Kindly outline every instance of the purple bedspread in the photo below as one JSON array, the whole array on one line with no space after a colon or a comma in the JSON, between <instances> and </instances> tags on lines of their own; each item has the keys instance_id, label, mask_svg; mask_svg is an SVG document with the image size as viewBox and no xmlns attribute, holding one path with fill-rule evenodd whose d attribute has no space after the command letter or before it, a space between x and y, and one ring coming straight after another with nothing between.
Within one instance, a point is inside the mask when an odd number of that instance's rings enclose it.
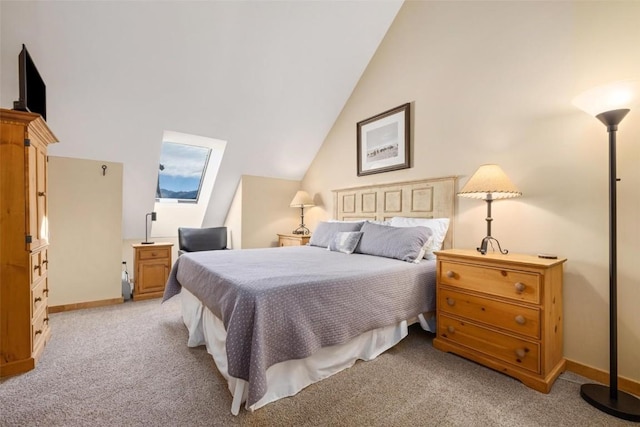
<instances>
[{"instance_id":1,"label":"purple bedspread","mask_svg":"<svg viewBox=\"0 0 640 427\"><path fill-rule=\"evenodd\" d=\"M165 291L163 301L179 293L182 285L191 292L223 322L227 332L226 349L230 376L249 381L248 405L256 403L266 393L266 371L270 366L283 361L308 357L320 348L344 343L366 331L398 323L416 316L421 313L435 310L435 261L424 260L418 264L361 254L346 254L310 246L260 249L228 250L187 253L179 257L173 267Z\"/></svg>"}]
</instances>

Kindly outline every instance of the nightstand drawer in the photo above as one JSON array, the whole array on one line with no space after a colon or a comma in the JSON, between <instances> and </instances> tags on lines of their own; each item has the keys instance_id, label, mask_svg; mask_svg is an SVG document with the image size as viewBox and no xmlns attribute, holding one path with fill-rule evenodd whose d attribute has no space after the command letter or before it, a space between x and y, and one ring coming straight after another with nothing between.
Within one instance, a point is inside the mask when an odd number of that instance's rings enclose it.
<instances>
[{"instance_id":1,"label":"nightstand drawer","mask_svg":"<svg viewBox=\"0 0 640 427\"><path fill-rule=\"evenodd\" d=\"M520 301L532 302L536 304L540 303L540 286L541 276L538 274L512 270L504 268L492 268L486 265L478 265L464 264L447 261L442 261L439 272L439 283L456 287L480 292Z\"/></svg>"},{"instance_id":2,"label":"nightstand drawer","mask_svg":"<svg viewBox=\"0 0 640 427\"><path fill-rule=\"evenodd\" d=\"M537 339L540 339L540 309L531 308L489 299L482 297L458 292L445 288L440 288L438 294L438 309L442 312L466 318Z\"/></svg>"},{"instance_id":3,"label":"nightstand drawer","mask_svg":"<svg viewBox=\"0 0 640 427\"><path fill-rule=\"evenodd\" d=\"M164 258L170 258L170 253L171 247L164 247L160 248L138 249L138 259L141 260L159 259Z\"/></svg>"},{"instance_id":4,"label":"nightstand drawer","mask_svg":"<svg viewBox=\"0 0 640 427\"><path fill-rule=\"evenodd\" d=\"M295 234L278 234L278 247L289 246L301 246L306 245L309 243L311 236L310 234L305 235Z\"/></svg>"},{"instance_id":5,"label":"nightstand drawer","mask_svg":"<svg viewBox=\"0 0 640 427\"><path fill-rule=\"evenodd\" d=\"M439 313L437 321L438 325L438 335L443 339L451 341L504 362L536 373L540 372L539 356L540 352L540 344L516 338L466 321L458 320Z\"/></svg>"}]
</instances>

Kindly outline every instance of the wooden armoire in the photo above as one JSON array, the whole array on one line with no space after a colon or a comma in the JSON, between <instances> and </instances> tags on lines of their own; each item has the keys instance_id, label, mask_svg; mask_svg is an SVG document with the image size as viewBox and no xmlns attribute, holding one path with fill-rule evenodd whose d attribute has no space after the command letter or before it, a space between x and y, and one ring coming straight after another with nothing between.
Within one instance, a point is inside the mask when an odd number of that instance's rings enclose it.
<instances>
[{"instance_id":1,"label":"wooden armoire","mask_svg":"<svg viewBox=\"0 0 640 427\"><path fill-rule=\"evenodd\" d=\"M34 368L50 336L47 301L49 289L48 282L47 146L58 141L40 115L27 112L0 109L0 331L0 377L23 373Z\"/></svg>"}]
</instances>

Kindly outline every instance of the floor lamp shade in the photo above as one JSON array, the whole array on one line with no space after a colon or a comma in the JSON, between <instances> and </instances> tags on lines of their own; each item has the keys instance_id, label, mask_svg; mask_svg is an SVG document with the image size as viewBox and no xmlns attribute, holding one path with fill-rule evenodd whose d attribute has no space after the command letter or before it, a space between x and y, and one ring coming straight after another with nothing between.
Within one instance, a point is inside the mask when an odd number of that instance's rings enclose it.
<instances>
[{"instance_id":1,"label":"floor lamp shade","mask_svg":"<svg viewBox=\"0 0 640 427\"><path fill-rule=\"evenodd\" d=\"M493 200L517 197L523 195L498 165L492 164L487 164L479 167L478 169L467 182L460 192L457 192L458 196L477 199L481 199L487 201L487 235L483 239L480 246L476 249L483 255L487 253L488 245L494 242L498 245L499 251L504 254L509 252L506 250L502 250L498 241L491 236L491 205Z\"/></svg>"},{"instance_id":2,"label":"floor lamp shade","mask_svg":"<svg viewBox=\"0 0 640 427\"><path fill-rule=\"evenodd\" d=\"M617 197L616 187L618 181L616 169L616 133L619 124L632 108L640 104L640 81L627 80L612 83L594 88L583 93L573 100L573 104L588 113L593 115L606 125L609 136L609 276L609 319L610 383L608 387L600 384L585 384L581 386L581 395L585 401L602 411L619 418L634 421L640 421L640 399L630 394L618 390L617 343Z\"/></svg>"},{"instance_id":3,"label":"floor lamp shade","mask_svg":"<svg viewBox=\"0 0 640 427\"><path fill-rule=\"evenodd\" d=\"M311 207L315 206L312 199L306 191L300 190L295 195L293 199L290 204L290 208L291 207L301 208L301 219L299 227L291 232L294 234L300 234L307 235L310 233L309 229L305 226L304 221L304 207Z\"/></svg>"}]
</instances>

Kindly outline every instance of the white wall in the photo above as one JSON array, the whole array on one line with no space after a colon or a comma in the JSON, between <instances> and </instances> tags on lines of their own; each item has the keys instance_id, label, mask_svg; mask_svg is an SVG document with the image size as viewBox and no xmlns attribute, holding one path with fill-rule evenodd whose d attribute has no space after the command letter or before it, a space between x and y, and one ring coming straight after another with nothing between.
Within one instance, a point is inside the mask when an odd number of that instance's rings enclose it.
<instances>
[{"instance_id":1,"label":"white wall","mask_svg":"<svg viewBox=\"0 0 640 427\"><path fill-rule=\"evenodd\" d=\"M240 179L233 199L224 224L228 230L229 241L227 246L232 249L242 249L242 183L242 179Z\"/></svg>"},{"instance_id":2,"label":"white wall","mask_svg":"<svg viewBox=\"0 0 640 427\"><path fill-rule=\"evenodd\" d=\"M137 239L144 236L144 215L153 210L158 166L163 130L168 130L221 139L229 142L204 222L208 225L222 224L241 174L300 179L401 5L399 0L378 2L168 1L0 1L0 106L11 108L18 95L17 61L22 43L26 44L47 86L48 123L62 143L50 148L51 155L122 162L124 166L123 238Z\"/></svg>"},{"instance_id":3,"label":"white wall","mask_svg":"<svg viewBox=\"0 0 640 427\"><path fill-rule=\"evenodd\" d=\"M608 199L607 134L604 125L571 105L572 98L585 89L614 80L640 77L640 2L406 2L303 179L302 187L323 200L326 207L309 211L310 224L330 217L333 211L331 189L458 174L461 187L481 163L498 163L523 193L524 197L494 202L492 233L511 252L537 253L548 252L567 258L564 288L564 353L567 358L608 372ZM640 263L636 262L640 247L638 188L640 180L640 108L625 117L618 133L619 210L618 221L619 374L640 381ZM356 122L407 102L412 102L412 168L360 178L356 176ZM482 201L458 198L454 240L456 248L476 248L486 233L486 204Z\"/></svg>"}]
</instances>

